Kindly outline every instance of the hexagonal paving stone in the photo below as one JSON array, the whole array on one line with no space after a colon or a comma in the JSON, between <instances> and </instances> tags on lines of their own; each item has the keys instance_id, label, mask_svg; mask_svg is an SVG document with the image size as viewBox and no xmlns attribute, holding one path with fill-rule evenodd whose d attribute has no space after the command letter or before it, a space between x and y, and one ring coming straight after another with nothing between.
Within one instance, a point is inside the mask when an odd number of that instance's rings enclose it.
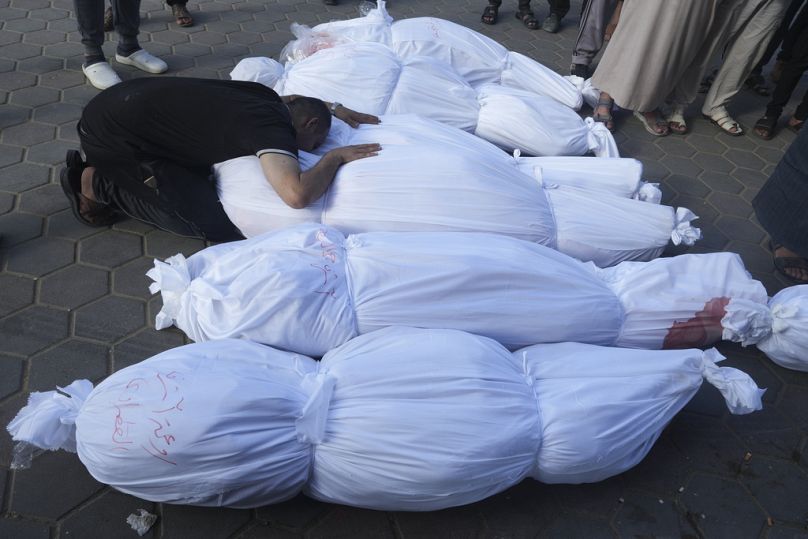
<instances>
[{"instance_id":1,"label":"hexagonal paving stone","mask_svg":"<svg viewBox=\"0 0 808 539\"><path fill-rule=\"evenodd\" d=\"M21 107L13 105L3 105L0 109L0 130L15 125L20 124L28 120L31 114L31 110L26 107Z\"/></svg>"},{"instance_id":2,"label":"hexagonal paving stone","mask_svg":"<svg viewBox=\"0 0 808 539\"><path fill-rule=\"evenodd\" d=\"M314 539L321 539L338 536L347 537L356 537L363 536L381 539L396 537L392 529L391 524L384 513L380 512L365 511L360 509L337 506L321 521L308 531L307 537Z\"/></svg>"},{"instance_id":3,"label":"hexagonal paving stone","mask_svg":"<svg viewBox=\"0 0 808 539\"><path fill-rule=\"evenodd\" d=\"M30 355L63 339L67 336L68 328L68 313L60 310L38 306L34 306L0 320L0 339L3 343L3 348L5 352L23 355Z\"/></svg>"},{"instance_id":4,"label":"hexagonal paving stone","mask_svg":"<svg viewBox=\"0 0 808 539\"><path fill-rule=\"evenodd\" d=\"M5 29L0 31L0 46L20 42L22 39L22 33Z\"/></svg>"},{"instance_id":5,"label":"hexagonal paving stone","mask_svg":"<svg viewBox=\"0 0 808 539\"><path fill-rule=\"evenodd\" d=\"M64 89L85 84L85 78L82 72L68 70L59 70L43 74L40 77L40 85L55 88ZM63 62L62 60L58 60L59 62Z\"/></svg>"},{"instance_id":6,"label":"hexagonal paving stone","mask_svg":"<svg viewBox=\"0 0 808 539\"><path fill-rule=\"evenodd\" d=\"M55 129L53 126L42 124L35 122L29 122L8 128L2 131L2 139L4 144L11 144L19 146L29 146L41 143L50 140L54 139Z\"/></svg>"},{"instance_id":7,"label":"hexagonal paving stone","mask_svg":"<svg viewBox=\"0 0 808 539\"><path fill-rule=\"evenodd\" d=\"M54 237L61 237L76 240L100 233L104 229L92 227L83 224L75 218L71 210L68 209L52 215L47 219L47 236Z\"/></svg>"},{"instance_id":8,"label":"hexagonal paving stone","mask_svg":"<svg viewBox=\"0 0 808 539\"><path fill-rule=\"evenodd\" d=\"M35 165L27 163L22 163L0 169L0 189L15 193L19 193L43 184L48 183L50 176L50 168L43 166Z\"/></svg>"},{"instance_id":9,"label":"hexagonal paving stone","mask_svg":"<svg viewBox=\"0 0 808 539\"><path fill-rule=\"evenodd\" d=\"M742 482L748 486L753 496L776 521L790 523L804 526L808 515L808 508L805 503L808 490L808 476L795 463L771 458L753 457L744 468L741 478Z\"/></svg>"},{"instance_id":10,"label":"hexagonal paving stone","mask_svg":"<svg viewBox=\"0 0 808 539\"><path fill-rule=\"evenodd\" d=\"M107 342L114 342L144 327L146 307L143 302L131 299L111 296L82 307L76 311L75 322L75 335Z\"/></svg>"},{"instance_id":11,"label":"hexagonal paving stone","mask_svg":"<svg viewBox=\"0 0 808 539\"><path fill-rule=\"evenodd\" d=\"M187 34L173 30L164 31L154 32L151 35L151 41L158 43L163 43L171 45L182 43L186 43L190 40Z\"/></svg>"},{"instance_id":12,"label":"hexagonal paving stone","mask_svg":"<svg viewBox=\"0 0 808 539\"><path fill-rule=\"evenodd\" d=\"M162 527L174 530L172 536L177 538L184 537L190 538L207 537L228 537L245 525L252 519L249 511L223 508L207 508L164 504L161 519Z\"/></svg>"},{"instance_id":13,"label":"hexagonal paving stone","mask_svg":"<svg viewBox=\"0 0 808 539\"><path fill-rule=\"evenodd\" d=\"M105 377L107 373L108 349L104 346L79 341L74 339L64 342L53 348L31 358L28 381L28 390L33 391L49 391L68 385L77 379L88 379L92 381L97 381Z\"/></svg>"},{"instance_id":14,"label":"hexagonal paving stone","mask_svg":"<svg viewBox=\"0 0 808 539\"><path fill-rule=\"evenodd\" d=\"M79 252L81 261L87 263L112 268L116 267L128 261L138 257L142 254L141 243L141 238L136 235L118 231L108 230L80 242Z\"/></svg>"},{"instance_id":15,"label":"hexagonal paving stone","mask_svg":"<svg viewBox=\"0 0 808 539\"><path fill-rule=\"evenodd\" d=\"M761 511L748 491L735 481L696 473L680 497L680 501L690 513L698 516L697 524L707 537L734 537L738 538L757 537L766 524L766 515Z\"/></svg>"},{"instance_id":16,"label":"hexagonal paving stone","mask_svg":"<svg viewBox=\"0 0 808 539\"><path fill-rule=\"evenodd\" d=\"M706 170L727 173L733 171L736 167L736 165L725 157L709 154L703 154L699 153L693 157L693 161Z\"/></svg>"},{"instance_id":17,"label":"hexagonal paving stone","mask_svg":"<svg viewBox=\"0 0 808 539\"><path fill-rule=\"evenodd\" d=\"M153 258L141 257L117 269L113 273L113 288L116 293L141 298L146 300L150 299L152 295L148 287L152 283L151 279L146 276L146 272L154 266Z\"/></svg>"},{"instance_id":18,"label":"hexagonal paving stone","mask_svg":"<svg viewBox=\"0 0 808 539\"><path fill-rule=\"evenodd\" d=\"M204 248L205 244L202 240L198 240L182 237L160 230L156 230L146 235L146 254L149 256L164 259L179 253L181 253L187 257Z\"/></svg>"},{"instance_id":19,"label":"hexagonal paving stone","mask_svg":"<svg viewBox=\"0 0 808 539\"><path fill-rule=\"evenodd\" d=\"M671 174L665 181L666 187L671 188L680 194L688 195L698 197L706 197L710 192L710 188L694 176L687 176L679 174Z\"/></svg>"},{"instance_id":20,"label":"hexagonal paving stone","mask_svg":"<svg viewBox=\"0 0 808 539\"><path fill-rule=\"evenodd\" d=\"M66 37L66 33L52 30L41 30L28 33L27 32L22 40L26 43L41 45L48 45L65 42Z\"/></svg>"},{"instance_id":21,"label":"hexagonal paving stone","mask_svg":"<svg viewBox=\"0 0 808 539\"><path fill-rule=\"evenodd\" d=\"M6 213L12 210L14 206L16 199L16 195L9 193L4 193L0 192L0 214Z\"/></svg>"},{"instance_id":22,"label":"hexagonal paving stone","mask_svg":"<svg viewBox=\"0 0 808 539\"><path fill-rule=\"evenodd\" d=\"M56 125L79 119L81 115L82 107L71 103L54 103L37 108L34 114L34 118L38 121L45 123L56 124Z\"/></svg>"},{"instance_id":23,"label":"hexagonal paving stone","mask_svg":"<svg viewBox=\"0 0 808 539\"><path fill-rule=\"evenodd\" d=\"M791 458L795 449L800 443L802 434L799 428L780 411L772 406L764 406L764 409L746 417L732 416L727 419L727 424L747 446L753 455L782 457L783 458Z\"/></svg>"},{"instance_id":24,"label":"hexagonal paving stone","mask_svg":"<svg viewBox=\"0 0 808 539\"><path fill-rule=\"evenodd\" d=\"M402 512L394 513L394 518L403 537L439 537L445 534L450 529L453 535L465 537L475 537L479 531L485 527L480 514L472 507L458 507L439 511L425 512Z\"/></svg>"},{"instance_id":25,"label":"hexagonal paving stone","mask_svg":"<svg viewBox=\"0 0 808 539\"><path fill-rule=\"evenodd\" d=\"M744 456L748 449L745 445L733 436L731 432L718 419L702 416L698 414L683 412L674 419L670 427L670 437L676 448L689 458L695 468L701 470L708 470L712 473L727 474L736 474Z\"/></svg>"},{"instance_id":26,"label":"hexagonal paving stone","mask_svg":"<svg viewBox=\"0 0 808 539\"><path fill-rule=\"evenodd\" d=\"M254 525L237 536L241 539L303 539L303 535L280 529L270 527L260 524L254 524Z\"/></svg>"},{"instance_id":27,"label":"hexagonal paving stone","mask_svg":"<svg viewBox=\"0 0 808 539\"><path fill-rule=\"evenodd\" d=\"M45 277L41 281L39 299L41 303L72 309L101 297L109 292L109 275L106 271L86 266L74 264Z\"/></svg>"},{"instance_id":28,"label":"hexagonal paving stone","mask_svg":"<svg viewBox=\"0 0 808 539\"><path fill-rule=\"evenodd\" d=\"M50 535L50 527L45 523L19 517L16 518L9 516L0 518L0 536L9 538L42 539L49 539Z\"/></svg>"},{"instance_id":29,"label":"hexagonal paving stone","mask_svg":"<svg viewBox=\"0 0 808 539\"><path fill-rule=\"evenodd\" d=\"M81 109L94 97L98 94L98 90L86 83L68 88L63 91L63 102L70 105L77 105ZM121 70L119 74L126 80L126 73ZM74 117L76 118L71 118L69 121L77 120L79 116Z\"/></svg>"},{"instance_id":30,"label":"hexagonal paving stone","mask_svg":"<svg viewBox=\"0 0 808 539\"><path fill-rule=\"evenodd\" d=\"M0 56L20 60L37 56L42 55L42 46L24 43L13 43L11 44L0 47Z\"/></svg>"},{"instance_id":31,"label":"hexagonal paving stone","mask_svg":"<svg viewBox=\"0 0 808 539\"><path fill-rule=\"evenodd\" d=\"M671 173L686 177L698 177L701 173L703 169L692 159L677 156L665 155L659 162L667 168Z\"/></svg>"},{"instance_id":32,"label":"hexagonal paving stone","mask_svg":"<svg viewBox=\"0 0 808 539\"><path fill-rule=\"evenodd\" d=\"M330 510L332 506L312 499L302 495L299 495L288 501L276 504L265 506L257 510L258 518L271 524L298 530L302 530L317 520L320 520L324 514Z\"/></svg>"},{"instance_id":33,"label":"hexagonal paving stone","mask_svg":"<svg viewBox=\"0 0 808 539\"><path fill-rule=\"evenodd\" d=\"M724 157L736 165L742 167L753 169L755 170L760 169L765 165L764 161L754 154L746 150L736 148L732 148L725 153Z\"/></svg>"},{"instance_id":34,"label":"hexagonal paving stone","mask_svg":"<svg viewBox=\"0 0 808 539\"><path fill-rule=\"evenodd\" d=\"M59 91L54 89L37 86L20 89L13 91L10 96L10 102L14 104L25 106L36 107L50 103L53 103L59 100Z\"/></svg>"},{"instance_id":35,"label":"hexagonal paving stone","mask_svg":"<svg viewBox=\"0 0 808 539\"><path fill-rule=\"evenodd\" d=\"M72 42L67 42L51 45L44 46L43 54L50 57L61 58L69 58L78 56L83 54L84 48L80 43ZM73 24L71 26L75 28L75 21L69 21Z\"/></svg>"},{"instance_id":36,"label":"hexagonal paving stone","mask_svg":"<svg viewBox=\"0 0 808 539\"><path fill-rule=\"evenodd\" d=\"M808 429L808 414L803 413L808 407L808 388L795 385L788 385L783 392L781 404L783 411L799 426L804 429Z\"/></svg>"},{"instance_id":37,"label":"hexagonal paving stone","mask_svg":"<svg viewBox=\"0 0 808 539\"><path fill-rule=\"evenodd\" d=\"M7 214L0 216L0 228L3 232L2 243L3 247L7 248L32 239L42 234L42 218L34 215L26 214L16 212L12 212Z\"/></svg>"},{"instance_id":38,"label":"hexagonal paving stone","mask_svg":"<svg viewBox=\"0 0 808 539\"><path fill-rule=\"evenodd\" d=\"M24 362L22 359L9 356L4 354L0 354L0 370L3 374L0 378L0 399L4 399L20 390L22 386L22 380L24 369ZM0 476L3 476L2 471L0 471Z\"/></svg>"},{"instance_id":39,"label":"hexagonal paving stone","mask_svg":"<svg viewBox=\"0 0 808 539\"><path fill-rule=\"evenodd\" d=\"M765 232L757 225L746 219L742 219L737 217L722 215L716 222L716 226L731 239L752 243L760 243L766 236Z\"/></svg>"},{"instance_id":40,"label":"hexagonal paving stone","mask_svg":"<svg viewBox=\"0 0 808 539\"><path fill-rule=\"evenodd\" d=\"M60 185L51 184L33 189L20 195L20 210L26 212L44 216L59 212L69 207L69 203L62 190Z\"/></svg>"},{"instance_id":41,"label":"hexagonal paving stone","mask_svg":"<svg viewBox=\"0 0 808 539\"><path fill-rule=\"evenodd\" d=\"M156 510L154 504L110 489L77 512L66 518L60 528L63 537L94 537L117 538L131 537L134 532L126 521L126 516L137 513L140 508L154 514ZM156 527L148 531L141 537L156 537Z\"/></svg>"},{"instance_id":42,"label":"hexagonal paving stone","mask_svg":"<svg viewBox=\"0 0 808 539\"><path fill-rule=\"evenodd\" d=\"M32 304L34 299L35 280L29 278L0 273L0 316L5 316L13 312Z\"/></svg>"},{"instance_id":43,"label":"hexagonal paving stone","mask_svg":"<svg viewBox=\"0 0 808 539\"><path fill-rule=\"evenodd\" d=\"M33 146L28 149L27 160L34 163L49 165L57 165L64 166L66 151L77 148L74 142L55 140Z\"/></svg>"},{"instance_id":44,"label":"hexagonal paving stone","mask_svg":"<svg viewBox=\"0 0 808 539\"><path fill-rule=\"evenodd\" d=\"M29 17L42 20L51 21L65 18L69 16L69 12L67 10L50 8L37 9L34 9L29 12Z\"/></svg>"},{"instance_id":45,"label":"hexagonal paving stone","mask_svg":"<svg viewBox=\"0 0 808 539\"><path fill-rule=\"evenodd\" d=\"M104 487L90 476L75 454L62 451L47 452L34 459L30 469L16 474L11 500L11 511L25 515L32 515L55 520L86 500ZM44 489L42 485L49 485Z\"/></svg>"},{"instance_id":46,"label":"hexagonal paving stone","mask_svg":"<svg viewBox=\"0 0 808 539\"><path fill-rule=\"evenodd\" d=\"M38 74L48 74L57 70L61 70L64 66L64 59L45 56L39 56L32 58L19 61L17 67L18 70ZM46 75L40 77L39 84L42 85L45 81Z\"/></svg>"},{"instance_id":47,"label":"hexagonal paving stone","mask_svg":"<svg viewBox=\"0 0 808 539\"><path fill-rule=\"evenodd\" d=\"M192 58L196 58L202 56L211 54L211 50L209 46L190 43L181 43L174 46L174 53L180 56L184 56Z\"/></svg>"},{"instance_id":48,"label":"hexagonal paving stone","mask_svg":"<svg viewBox=\"0 0 808 539\"><path fill-rule=\"evenodd\" d=\"M185 344L185 339L182 333L176 329L169 329L157 331L152 329L144 329L135 335L115 345L113 351L113 357L114 371L133 365L162 352Z\"/></svg>"},{"instance_id":49,"label":"hexagonal paving stone","mask_svg":"<svg viewBox=\"0 0 808 539\"><path fill-rule=\"evenodd\" d=\"M22 160L22 148L6 146L0 146L0 167L4 167L10 165L18 163Z\"/></svg>"},{"instance_id":50,"label":"hexagonal paving stone","mask_svg":"<svg viewBox=\"0 0 808 539\"><path fill-rule=\"evenodd\" d=\"M718 212L742 218L749 218L753 213L753 209L749 203L739 196L731 193L714 192L709 195L708 202L716 208Z\"/></svg>"},{"instance_id":51,"label":"hexagonal paving stone","mask_svg":"<svg viewBox=\"0 0 808 539\"><path fill-rule=\"evenodd\" d=\"M665 536L674 537L684 537L697 535L693 529L678 510L670 497L663 498L636 491L625 492L624 502L614 520L614 524L621 536L628 537Z\"/></svg>"},{"instance_id":52,"label":"hexagonal paving stone","mask_svg":"<svg viewBox=\"0 0 808 539\"><path fill-rule=\"evenodd\" d=\"M9 252L7 262L9 271L36 276L41 276L74 262L75 247L72 241L53 238L38 238L13 248Z\"/></svg>"}]
</instances>

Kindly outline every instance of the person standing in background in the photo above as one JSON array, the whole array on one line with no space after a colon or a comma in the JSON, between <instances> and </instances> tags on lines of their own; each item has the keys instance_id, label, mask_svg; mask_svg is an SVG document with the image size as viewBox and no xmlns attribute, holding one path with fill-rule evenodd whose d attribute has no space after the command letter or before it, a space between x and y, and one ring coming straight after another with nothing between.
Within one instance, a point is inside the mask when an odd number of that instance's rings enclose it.
<instances>
[{"instance_id":1,"label":"person standing in background","mask_svg":"<svg viewBox=\"0 0 808 539\"><path fill-rule=\"evenodd\" d=\"M616 26L623 0L584 0L580 19L578 36L573 48L570 73L585 79L589 78L589 66L603 46L604 42L610 40Z\"/></svg>"},{"instance_id":2,"label":"person standing in background","mask_svg":"<svg viewBox=\"0 0 808 539\"><path fill-rule=\"evenodd\" d=\"M543 22L541 26L543 30L552 33L559 32L561 21L568 12L570 8L570 4L569 0L548 0L550 11L549 15ZM539 29L539 23L530 7L530 0L519 0L516 14L516 18L522 22L529 29ZM480 20L485 24L493 25L498 21L498 12L503 0L489 0L489 5L485 8Z\"/></svg>"}]
</instances>

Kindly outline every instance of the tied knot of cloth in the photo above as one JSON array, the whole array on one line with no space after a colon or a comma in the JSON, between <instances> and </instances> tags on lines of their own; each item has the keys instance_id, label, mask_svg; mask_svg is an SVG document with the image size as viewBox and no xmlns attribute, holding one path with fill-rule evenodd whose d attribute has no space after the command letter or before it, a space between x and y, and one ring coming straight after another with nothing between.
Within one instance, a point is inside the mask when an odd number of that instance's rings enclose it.
<instances>
[{"instance_id":1,"label":"tied knot of cloth","mask_svg":"<svg viewBox=\"0 0 808 539\"><path fill-rule=\"evenodd\" d=\"M295 427L298 441L315 445L321 443L325 437L326 427L331 400L337 379L329 373L306 373L301 383L301 387L309 396L300 416L295 420Z\"/></svg>"}]
</instances>

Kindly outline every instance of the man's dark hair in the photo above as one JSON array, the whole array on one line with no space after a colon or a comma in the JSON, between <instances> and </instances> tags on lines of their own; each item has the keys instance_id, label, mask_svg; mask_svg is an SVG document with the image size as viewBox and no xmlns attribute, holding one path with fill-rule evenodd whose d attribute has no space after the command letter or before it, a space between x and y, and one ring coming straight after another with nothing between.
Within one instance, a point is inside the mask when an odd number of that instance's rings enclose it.
<instances>
[{"instance_id":1,"label":"man's dark hair","mask_svg":"<svg viewBox=\"0 0 808 539\"><path fill-rule=\"evenodd\" d=\"M295 119L306 119L315 117L319 119L319 132L327 132L331 126L331 115L329 110L323 101L315 98L302 96L296 98L288 103L291 116Z\"/></svg>"}]
</instances>

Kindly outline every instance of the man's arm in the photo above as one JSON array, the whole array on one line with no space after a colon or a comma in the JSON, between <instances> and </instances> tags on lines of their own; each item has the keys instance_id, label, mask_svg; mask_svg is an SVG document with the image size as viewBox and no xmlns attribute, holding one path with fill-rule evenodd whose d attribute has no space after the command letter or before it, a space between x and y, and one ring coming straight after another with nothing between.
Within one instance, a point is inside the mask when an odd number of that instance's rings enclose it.
<instances>
[{"instance_id":1,"label":"man's arm","mask_svg":"<svg viewBox=\"0 0 808 539\"><path fill-rule=\"evenodd\" d=\"M344 164L355 160L377 155L381 148L380 144L362 144L334 149L325 154L315 166L308 170L301 173L298 162L295 158L288 155L277 153L266 153L260 156L259 160L266 179L284 202L292 208L301 209L321 197L332 182L339 167Z\"/></svg>"},{"instance_id":2,"label":"man's arm","mask_svg":"<svg viewBox=\"0 0 808 539\"><path fill-rule=\"evenodd\" d=\"M358 112L348 108L340 104L334 111L334 116L347 123L355 129L359 124L379 124L380 120L377 116ZM292 95L280 96L282 102L287 104L301 96L293 93ZM325 101L323 101L327 108L331 110L333 103Z\"/></svg>"}]
</instances>

